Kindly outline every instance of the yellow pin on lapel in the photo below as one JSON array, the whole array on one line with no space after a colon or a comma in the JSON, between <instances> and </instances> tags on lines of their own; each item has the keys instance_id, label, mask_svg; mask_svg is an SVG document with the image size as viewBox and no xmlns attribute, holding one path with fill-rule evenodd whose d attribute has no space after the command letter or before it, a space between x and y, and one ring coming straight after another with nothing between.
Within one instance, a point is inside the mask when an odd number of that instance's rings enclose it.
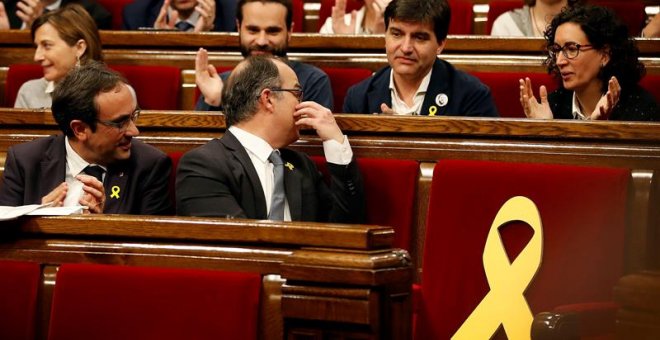
<instances>
[{"instance_id":1,"label":"yellow pin on lapel","mask_svg":"<svg viewBox=\"0 0 660 340\"><path fill-rule=\"evenodd\" d=\"M111 189L112 192L110 198L112 198L119 199L120 197L119 195L120 191L120 187L118 186L113 186Z\"/></svg>"},{"instance_id":2,"label":"yellow pin on lapel","mask_svg":"<svg viewBox=\"0 0 660 340\"><path fill-rule=\"evenodd\" d=\"M291 172L294 168L293 164L289 163L291 162L286 162L284 166L288 168Z\"/></svg>"},{"instance_id":3,"label":"yellow pin on lapel","mask_svg":"<svg viewBox=\"0 0 660 340\"><path fill-rule=\"evenodd\" d=\"M437 112L437 107L435 106L431 106L429 109L429 116L435 116Z\"/></svg>"}]
</instances>

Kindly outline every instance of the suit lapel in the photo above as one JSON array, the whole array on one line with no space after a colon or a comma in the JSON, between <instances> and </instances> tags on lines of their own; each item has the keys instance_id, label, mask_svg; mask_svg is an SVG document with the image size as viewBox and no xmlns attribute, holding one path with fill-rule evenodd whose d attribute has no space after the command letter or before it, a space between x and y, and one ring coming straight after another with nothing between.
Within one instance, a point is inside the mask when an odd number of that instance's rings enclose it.
<instances>
[{"instance_id":1,"label":"suit lapel","mask_svg":"<svg viewBox=\"0 0 660 340\"><path fill-rule=\"evenodd\" d=\"M40 197L43 197L64 181L66 177L66 158L65 139L63 135L59 135L55 139L45 151L44 157L40 163L41 177L39 180L40 186Z\"/></svg>"},{"instance_id":2,"label":"suit lapel","mask_svg":"<svg viewBox=\"0 0 660 340\"><path fill-rule=\"evenodd\" d=\"M289 151L285 149L279 149L282 153L284 164L284 183L286 196L292 220L294 221L298 221L302 220L302 177L301 171L290 162Z\"/></svg>"},{"instance_id":3,"label":"suit lapel","mask_svg":"<svg viewBox=\"0 0 660 340\"><path fill-rule=\"evenodd\" d=\"M391 93L389 89L389 84L390 72L393 70L389 67L381 72L379 76L378 75L374 76L374 80L367 94L367 97L369 113L382 113L381 104L384 103L388 105L391 109L392 105Z\"/></svg>"},{"instance_id":4,"label":"suit lapel","mask_svg":"<svg viewBox=\"0 0 660 340\"><path fill-rule=\"evenodd\" d=\"M266 202L263 189L260 184L261 183L250 158L245 149L231 132L227 130L220 141L231 153L236 161L241 165L243 171L238 171L241 173L234 174L234 178L239 178L244 174L246 174L252 189L252 201L254 202L255 210L254 214L256 219L267 219L267 211Z\"/></svg>"},{"instance_id":5,"label":"suit lapel","mask_svg":"<svg viewBox=\"0 0 660 340\"><path fill-rule=\"evenodd\" d=\"M431 77L420 113L420 115L430 115L432 112L434 116L443 116L447 115L448 101L451 100L451 95L449 86L450 80L445 66L437 57L434 63Z\"/></svg>"}]
</instances>

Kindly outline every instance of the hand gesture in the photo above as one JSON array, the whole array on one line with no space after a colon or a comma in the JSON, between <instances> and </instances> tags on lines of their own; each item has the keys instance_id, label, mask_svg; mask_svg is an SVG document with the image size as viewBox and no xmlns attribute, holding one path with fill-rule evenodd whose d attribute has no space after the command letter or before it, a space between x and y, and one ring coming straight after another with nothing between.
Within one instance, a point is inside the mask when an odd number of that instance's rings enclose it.
<instances>
[{"instance_id":1,"label":"hand gesture","mask_svg":"<svg viewBox=\"0 0 660 340\"><path fill-rule=\"evenodd\" d=\"M381 109L381 114L386 115L396 115L396 112L386 104L384 103L382 103L380 107ZM376 112L375 114L377 114Z\"/></svg>"},{"instance_id":2,"label":"hand gesture","mask_svg":"<svg viewBox=\"0 0 660 340\"><path fill-rule=\"evenodd\" d=\"M223 86L223 82L217 72L216 68L208 63L208 51L200 47L196 55L195 64L195 78L196 84L200 91L203 95L206 103L212 106L220 106L221 102L221 97Z\"/></svg>"},{"instance_id":3,"label":"hand gesture","mask_svg":"<svg viewBox=\"0 0 660 340\"><path fill-rule=\"evenodd\" d=\"M519 79L520 89L520 102L525 114L527 118L544 119L553 119L553 114L550 108L547 96L547 90L545 86L540 86L539 92L541 103L538 102L533 93L531 81L529 78Z\"/></svg>"},{"instance_id":4,"label":"hand gesture","mask_svg":"<svg viewBox=\"0 0 660 340\"><path fill-rule=\"evenodd\" d=\"M215 0L198 0L198 4L195 9L200 15L193 32L203 32L212 31L214 27L216 10L216 4Z\"/></svg>"},{"instance_id":5,"label":"hand gesture","mask_svg":"<svg viewBox=\"0 0 660 340\"><path fill-rule=\"evenodd\" d=\"M99 180L92 176L84 175L79 175L75 178L80 181L84 184L83 189L83 194L79 201L80 205L88 207L88 213L94 213L99 214L103 212L105 201L105 196L103 184Z\"/></svg>"},{"instance_id":6,"label":"hand gesture","mask_svg":"<svg viewBox=\"0 0 660 340\"><path fill-rule=\"evenodd\" d=\"M357 11L352 11L350 20L348 24L345 22L346 4L346 0L336 0L335 4L332 8L332 25L334 33L339 34L355 34L356 20Z\"/></svg>"},{"instance_id":7,"label":"hand gesture","mask_svg":"<svg viewBox=\"0 0 660 340\"><path fill-rule=\"evenodd\" d=\"M154 28L159 29L175 29L175 24L178 19L178 12L172 8L168 17L168 9L170 5L171 0L164 0L163 4L161 8L158 16L154 24Z\"/></svg>"},{"instance_id":8,"label":"hand gesture","mask_svg":"<svg viewBox=\"0 0 660 340\"><path fill-rule=\"evenodd\" d=\"M333 113L328 109L315 102L309 101L298 103L295 108L294 117L296 126L307 126L315 129L318 136L324 141L333 139L342 144L344 141L344 136L341 130L335 120Z\"/></svg>"},{"instance_id":9,"label":"hand gesture","mask_svg":"<svg viewBox=\"0 0 660 340\"><path fill-rule=\"evenodd\" d=\"M9 20L3 3L1 1L0 4L0 30L9 30L10 28Z\"/></svg>"},{"instance_id":10,"label":"hand gesture","mask_svg":"<svg viewBox=\"0 0 660 340\"><path fill-rule=\"evenodd\" d=\"M612 77L608 83L608 90L604 96L599 100L594 111L589 118L591 120L608 120L613 109L615 107L619 100L621 88L616 77Z\"/></svg>"},{"instance_id":11,"label":"hand gesture","mask_svg":"<svg viewBox=\"0 0 660 340\"><path fill-rule=\"evenodd\" d=\"M375 13L375 20L367 27L364 28L371 33L376 33L380 34L385 32L384 13L386 8L391 1L392 0L374 0L371 6L372 11Z\"/></svg>"},{"instance_id":12,"label":"hand gesture","mask_svg":"<svg viewBox=\"0 0 660 340\"><path fill-rule=\"evenodd\" d=\"M30 29L32 24L37 18L43 14L45 6L44 2L40 0L22 0L17 3L17 10L16 15L22 20L25 25L25 29Z\"/></svg>"},{"instance_id":13,"label":"hand gesture","mask_svg":"<svg viewBox=\"0 0 660 340\"><path fill-rule=\"evenodd\" d=\"M46 196L42 197L41 204L46 204L51 203L51 207L61 207L63 204L67 194L68 186L66 182L63 182L59 185L49 193Z\"/></svg>"}]
</instances>

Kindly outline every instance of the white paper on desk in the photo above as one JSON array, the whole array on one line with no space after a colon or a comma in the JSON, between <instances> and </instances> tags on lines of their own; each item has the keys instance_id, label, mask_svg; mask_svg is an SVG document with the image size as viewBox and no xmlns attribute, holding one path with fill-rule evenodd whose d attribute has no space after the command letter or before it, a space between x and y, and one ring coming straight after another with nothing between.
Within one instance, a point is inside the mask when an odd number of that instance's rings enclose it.
<instances>
[{"instance_id":1,"label":"white paper on desk","mask_svg":"<svg viewBox=\"0 0 660 340\"><path fill-rule=\"evenodd\" d=\"M35 216L62 216L74 214L81 214L85 207L78 205L79 206L63 207L45 207L34 210L24 215Z\"/></svg>"},{"instance_id":2,"label":"white paper on desk","mask_svg":"<svg viewBox=\"0 0 660 340\"><path fill-rule=\"evenodd\" d=\"M69 187L67 191L67 195L63 203L63 207L71 207L80 206L79 202L81 197L82 197L84 184L77 180L69 184Z\"/></svg>"},{"instance_id":3,"label":"white paper on desk","mask_svg":"<svg viewBox=\"0 0 660 340\"><path fill-rule=\"evenodd\" d=\"M14 207L8 206L0 206L0 221L14 219L32 212L40 208L49 206L50 203L46 204L40 205L39 204L31 205L27 205Z\"/></svg>"}]
</instances>

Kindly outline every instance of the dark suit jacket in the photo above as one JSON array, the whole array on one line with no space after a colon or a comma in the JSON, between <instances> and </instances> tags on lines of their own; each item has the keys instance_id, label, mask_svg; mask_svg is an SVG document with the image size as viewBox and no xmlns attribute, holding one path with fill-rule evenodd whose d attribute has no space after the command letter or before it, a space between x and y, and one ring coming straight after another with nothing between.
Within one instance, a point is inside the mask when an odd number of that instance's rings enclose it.
<instances>
[{"instance_id":1,"label":"dark suit jacket","mask_svg":"<svg viewBox=\"0 0 660 340\"><path fill-rule=\"evenodd\" d=\"M63 7L69 4L76 3L84 7L96 23L98 29L108 30L112 29L112 14L102 6L93 0L62 0L61 7ZM21 19L16 14L17 8L16 6L19 0L9 0L5 2L5 6L10 23L10 27L14 29L20 29L22 25Z\"/></svg>"},{"instance_id":2,"label":"dark suit jacket","mask_svg":"<svg viewBox=\"0 0 660 340\"><path fill-rule=\"evenodd\" d=\"M233 134L228 130L221 139L215 139L204 145L185 154L178 165L176 188L177 213L181 215L200 216L225 216L256 219L267 219L266 200L257 174L247 152ZM280 149L283 161L293 164L293 169L284 168L284 184L292 220L297 221L308 221L352 223L363 222L366 209L362 181L358 166L354 161L347 166L328 164L332 179L331 189L328 187L311 159L304 154L287 149Z\"/></svg>"},{"instance_id":3,"label":"dark suit jacket","mask_svg":"<svg viewBox=\"0 0 660 340\"><path fill-rule=\"evenodd\" d=\"M482 83L475 77L456 69L449 63L437 58L433 66L431 77L421 110L420 115L429 115L430 108L435 107L435 116L467 116L498 117L499 115L488 87ZM348 113L363 113L368 114L381 113L380 107L383 102L392 108L392 100L389 86L391 67L387 66L372 76L349 88L345 98L343 112ZM438 96L446 95L448 100L443 107L438 104Z\"/></svg>"},{"instance_id":4,"label":"dark suit jacket","mask_svg":"<svg viewBox=\"0 0 660 340\"><path fill-rule=\"evenodd\" d=\"M618 102L610 115L609 120L618 121L660 121L660 109L657 102L652 94L638 86L629 89L623 88ZM548 100L555 119L574 119L572 113L573 91L561 88L549 94Z\"/></svg>"},{"instance_id":5,"label":"dark suit jacket","mask_svg":"<svg viewBox=\"0 0 660 340\"><path fill-rule=\"evenodd\" d=\"M125 6L123 10L123 29L128 30L136 30L143 27L147 27L152 28L158 16L164 0L137 0ZM236 8L237 0L216 0L216 13L213 31L222 32L232 32L236 31Z\"/></svg>"},{"instance_id":6,"label":"dark suit jacket","mask_svg":"<svg viewBox=\"0 0 660 340\"><path fill-rule=\"evenodd\" d=\"M168 214L172 212L168 191L168 186L171 169L171 161L164 153L133 138L130 159L108 167L104 182L106 196L105 213L137 214ZM39 139L12 147L8 150L3 179L3 184L0 188L0 205L13 206L40 204L42 198L65 180L66 166L65 138L62 134ZM113 187L119 187L118 199L113 197Z\"/></svg>"}]
</instances>

